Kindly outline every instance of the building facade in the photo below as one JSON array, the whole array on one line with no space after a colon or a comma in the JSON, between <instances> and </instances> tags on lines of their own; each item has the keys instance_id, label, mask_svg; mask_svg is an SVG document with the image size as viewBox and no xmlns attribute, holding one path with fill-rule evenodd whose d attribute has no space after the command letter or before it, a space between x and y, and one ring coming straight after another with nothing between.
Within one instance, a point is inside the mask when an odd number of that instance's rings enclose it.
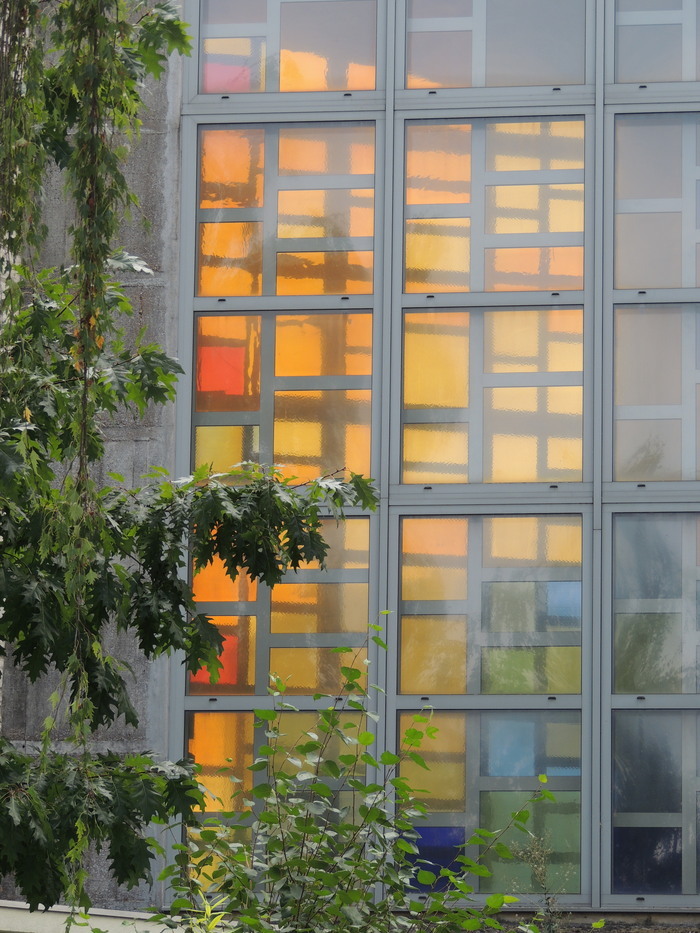
<instances>
[{"instance_id":1,"label":"building facade","mask_svg":"<svg viewBox=\"0 0 700 933\"><path fill-rule=\"evenodd\" d=\"M226 781L214 773L229 757L244 763L254 753L253 708L266 704L269 670L285 675L300 710L313 710L312 694L339 689L338 644L365 649L367 621L385 620L389 652L371 652L370 676L386 690L380 738L392 745L413 711L431 706L439 738L427 748L432 812L421 837L425 856L440 863L476 824L493 828L517 808L545 772L558 801L536 812L534 830L551 850L548 888L571 908L660 910L699 908L700 705L700 3L689 0L202 0L185 8L197 36L182 103L181 360L189 365L178 414L180 471L205 462L220 470L247 458L276 463L301 480L340 468L371 474L380 486L380 510L327 526L332 549L327 572L309 566L269 593L244 580L232 585L216 565L195 577L196 596L226 634L223 677L214 687L201 674L173 688L172 754L186 746L202 764L212 791L226 796ZM530 865L497 863L482 889L538 890Z\"/></svg>"}]
</instances>

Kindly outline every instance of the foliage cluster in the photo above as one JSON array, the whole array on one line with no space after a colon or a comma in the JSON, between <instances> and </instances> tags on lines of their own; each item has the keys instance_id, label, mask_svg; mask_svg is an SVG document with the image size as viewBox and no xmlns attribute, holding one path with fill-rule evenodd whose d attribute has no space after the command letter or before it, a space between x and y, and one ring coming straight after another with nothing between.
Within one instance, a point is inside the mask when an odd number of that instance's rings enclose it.
<instances>
[{"instance_id":1,"label":"foliage cluster","mask_svg":"<svg viewBox=\"0 0 700 933\"><path fill-rule=\"evenodd\" d=\"M129 698L127 665L104 648L108 631L130 632L148 658L182 649L189 669L217 668L221 637L208 618L198 612L185 578L190 560L196 569L219 557L233 578L242 570L270 584L304 560L323 560L327 548L319 532L322 509L340 514L346 505L373 506L372 487L359 476L346 482L331 476L297 489L273 470L241 467L235 475L213 476L206 470L176 482L156 468L139 488L129 489L117 475L107 487L96 483L93 470L106 451L101 426L120 410L142 415L147 406L171 401L179 365L143 337L130 346L119 323L132 309L114 273L147 271L141 262L114 248L120 222L133 199L122 172L128 141L138 132L141 82L159 76L168 52L188 50L186 31L168 0L149 5L137 0L3 0L0 21L0 465L0 641L32 681L53 670L61 675L40 748L27 753L0 739L0 874L10 875L33 908L63 899L87 906L84 860L90 844L106 847L114 877L131 885L148 878L153 845L142 840L141 829L154 819L190 818L202 797L189 765L156 764L149 756L98 756L88 746L94 730L121 717L136 725L136 712ZM71 264L64 269L38 269L42 238L41 187L49 164L62 170L73 214ZM51 740L57 717L65 713L75 748L70 756L54 751Z\"/></svg>"},{"instance_id":2,"label":"foliage cluster","mask_svg":"<svg viewBox=\"0 0 700 933\"><path fill-rule=\"evenodd\" d=\"M376 733L367 728L374 714L364 671L352 661L341 669L345 679L342 697L315 697L331 704L319 710L311 728L305 715L285 699L285 681L273 675L271 692L276 698L275 709L256 709L257 727L262 734L255 761L249 768L255 777L249 790L233 791L234 810L205 819L178 848L176 861L165 873L176 893L171 909L183 915L174 921L162 914L157 919L174 927L184 924L193 933L234 930L246 933L334 933L339 929L362 930L366 933L451 933L456 930L503 929L497 917L505 905L516 903L518 897L491 893L481 904L474 903L475 880L491 874L484 857L513 858L501 835L512 827L528 834L529 806L537 800L553 799L544 777L502 831L477 829L447 867L433 864L420 857L420 824L428 809L406 775L405 764L428 770L420 747L437 733L428 713L416 713L396 753L388 750L374 752ZM538 933L533 922L518 927L524 933ZM377 625L373 638L383 646ZM228 772L233 782L240 782L233 770Z\"/></svg>"}]
</instances>

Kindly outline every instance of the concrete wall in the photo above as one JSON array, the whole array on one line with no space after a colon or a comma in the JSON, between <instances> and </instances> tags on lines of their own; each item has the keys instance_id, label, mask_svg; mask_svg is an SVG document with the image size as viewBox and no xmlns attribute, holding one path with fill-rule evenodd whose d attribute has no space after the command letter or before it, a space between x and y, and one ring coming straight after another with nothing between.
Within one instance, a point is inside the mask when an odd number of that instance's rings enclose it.
<instances>
[{"instance_id":1,"label":"concrete wall","mask_svg":"<svg viewBox=\"0 0 700 933\"><path fill-rule=\"evenodd\" d=\"M179 124L182 63L174 56L161 82L149 84L144 91L143 127L140 140L134 144L126 174L129 182L140 199L141 206L124 226L118 245L146 260L155 275L132 275L124 281L135 309L134 317L125 321L126 330L134 335L145 326L149 339L159 342L170 354L177 356L180 156ZM130 693L141 720L137 730L120 723L94 736L97 750L151 750L162 757L167 756L169 676L168 661L148 662L137 650L128 635L115 636L110 649L130 663L135 671ZM155 464L174 470L174 406L153 408L142 421L130 414L121 414L105 426L107 455L101 471L123 473L127 484L139 485L139 477ZM55 687L55 678L48 676L34 686L7 660L2 685L2 734L15 743L31 745L38 739L43 721L49 711L48 698ZM45 265L58 265L67 261L69 249L67 230L69 217L61 179L57 174L46 182L46 214L51 231L46 246ZM143 889L121 890L111 881L104 860L95 859L89 889L97 907L138 910L158 899L158 893ZM15 897L10 884L0 884L0 897Z\"/></svg>"}]
</instances>

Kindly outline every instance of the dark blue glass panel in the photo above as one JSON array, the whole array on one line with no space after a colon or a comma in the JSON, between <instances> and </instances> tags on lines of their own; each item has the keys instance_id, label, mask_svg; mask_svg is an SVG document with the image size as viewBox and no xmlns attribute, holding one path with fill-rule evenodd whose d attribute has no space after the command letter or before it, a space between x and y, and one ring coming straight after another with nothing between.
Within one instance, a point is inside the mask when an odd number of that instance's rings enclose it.
<instances>
[{"instance_id":1,"label":"dark blue glass panel","mask_svg":"<svg viewBox=\"0 0 700 933\"><path fill-rule=\"evenodd\" d=\"M613 894L681 894L682 848L682 832L680 827L665 828L647 827L616 827L613 832Z\"/></svg>"},{"instance_id":2,"label":"dark blue glass panel","mask_svg":"<svg viewBox=\"0 0 700 933\"><path fill-rule=\"evenodd\" d=\"M442 867L459 870L459 865L455 862L455 858L462 853L466 841L465 828L458 826L450 826L446 827L420 827L420 835L417 843L419 850L419 858L430 864L421 864L419 867L432 871L437 875ZM445 882L440 880L431 888L438 889L444 886ZM426 889L426 886L416 884L417 888Z\"/></svg>"}]
</instances>

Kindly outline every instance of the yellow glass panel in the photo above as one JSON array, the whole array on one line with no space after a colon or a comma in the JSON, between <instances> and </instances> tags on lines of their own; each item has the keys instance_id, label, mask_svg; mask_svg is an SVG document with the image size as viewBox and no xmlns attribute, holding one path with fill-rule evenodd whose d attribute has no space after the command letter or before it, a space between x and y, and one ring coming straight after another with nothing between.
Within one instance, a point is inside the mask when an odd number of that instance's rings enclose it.
<instances>
[{"instance_id":1,"label":"yellow glass panel","mask_svg":"<svg viewBox=\"0 0 700 933\"><path fill-rule=\"evenodd\" d=\"M195 426L195 468L204 465L209 465L214 473L224 473L242 462L257 460L259 451L259 428L255 425L229 425L225 426Z\"/></svg>"},{"instance_id":2,"label":"yellow glass panel","mask_svg":"<svg viewBox=\"0 0 700 933\"><path fill-rule=\"evenodd\" d=\"M406 203L410 205L419 204L465 204L470 201L471 183L471 124L422 124L416 123L407 125L406 136Z\"/></svg>"},{"instance_id":3,"label":"yellow glass panel","mask_svg":"<svg viewBox=\"0 0 700 933\"><path fill-rule=\"evenodd\" d=\"M482 647L482 694L540 694L544 693L577 694L581 692L581 647L553 646L549 647Z\"/></svg>"},{"instance_id":4,"label":"yellow glass panel","mask_svg":"<svg viewBox=\"0 0 700 933\"><path fill-rule=\"evenodd\" d=\"M197 317L195 399L195 411L239 411L259 409L260 399L260 317L244 315L237 316Z\"/></svg>"},{"instance_id":5,"label":"yellow glass panel","mask_svg":"<svg viewBox=\"0 0 700 933\"><path fill-rule=\"evenodd\" d=\"M366 771L365 764L359 758L363 747L346 745L337 733L328 733L319 728L319 711L308 712L283 710L280 714L278 722L280 732L279 736L272 739L271 743L277 750L274 760L274 769L281 769L288 773L294 773L300 769L298 764L291 761L284 762L282 756L290 755L298 761L301 756L293 751L296 745L307 742L312 733L324 746L318 753L325 759L338 760L339 755L357 752L357 762L352 766L356 777L362 777ZM357 713L346 711L340 714L340 726L350 737L367 728L367 721ZM346 653L344 666L359 666L352 661L354 656ZM301 768L308 771L308 765L302 764Z\"/></svg>"},{"instance_id":6,"label":"yellow glass panel","mask_svg":"<svg viewBox=\"0 0 700 933\"><path fill-rule=\"evenodd\" d=\"M344 678L340 670L341 666L349 666L365 670L366 649L358 649L356 653L335 653L332 648L292 647L271 647L270 652L270 672L279 675L286 684L286 693L296 695L321 693L338 694L344 682ZM366 675L359 681L366 687Z\"/></svg>"},{"instance_id":7,"label":"yellow glass panel","mask_svg":"<svg viewBox=\"0 0 700 933\"><path fill-rule=\"evenodd\" d=\"M275 393L274 460L285 467L285 472L302 480L309 480L325 473L345 468L367 475L369 471L371 394L370 390L324 390L320 391L283 391Z\"/></svg>"},{"instance_id":8,"label":"yellow glass panel","mask_svg":"<svg viewBox=\"0 0 700 933\"><path fill-rule=\"evenodd\" d=\"M404 319L404 407L409 409L416 408L467 407L469 403L469 323L470 317L468 312L406 313Z\"/></svg>"},{"instance_id":9,"label":"yellow glass panel","mask_svg":"<svg viewBox=\"0 0 700 933\"><path fill-rule=\"evenodd\" d=\"M349 375L371 375L372 314L350 313L346 314L307 315L279 315L276 319L275 360L275 375L285 377Z\"/></svg>"},{"instance_id":10,"label":"yellow glass panel","mask_svg":"<svg viewBox=\"0 0 700 933\"><path fill-rule=\"evenodd\" d=\"M368 583L327 583L303 582L299 583L280 583L273 590L271 596L271 631L275 633L366 632L368 623Z\"/></svg>"},{"instance_id":11,"label":"yellow glass panel","mask_svg":"<svg viewBox=\"0 0 700 933\"><path fill-rule=\"evenodd\" d=\"M562 309L514 310L484 313L485 343L484 364L485 372L522 372L581 371L583 359L583 342L582 338L583 318L582 308Z\"/></svg>"},{"instance_id":12,"label":"yellow glass panel","mask_svg":"<svg viewBox=\"0 0 700 933\"><path fill-rule=\"evenodd\" d=\"M562 473L566 472L580 474L582 466L582 438L552 437L547 439L547 468L552 471Z\"/></svg>"},{"instance_id":13,"label":"yellow glass panel","mask_svg":"<svg viewBox=\"0 0 700 933\"><path fill-rule=\"evenodd\" d=\"M207 804L207 811L226 810L244 811L243 797L250 798L253 782L253 773L246 769L253 760L254 718L251 712L197 712L188 714L188 754L203 768L197 779L205 786L209 797ZM235 783L231 781L231 774L240 780ZM231 768L229 773L218 773L223 769Z\"/></svg>"},{"instance_id":14,"label":"yellow glass panel","mask_svg":"<svg viewBox=\"0 0 700 933\"><path fill-rule=\"evenodd\" d=\"M484 519L484 566L539 566L564 564L580 567L582 550L581 516L552 516L547 518L534 516L504 516Z\"/></svg>"},{"instance_id":15,"label":"yellow glass panel","mask_svg":"<svg viewBox=\"0 0 700 933\"><path fill-rule=\"evenodd\" d=\"M419 483L468 483L468 424L444 424L443 423L405 425L403 432L402 482L414 484Z\"/></svg>"},{"instance_id":16,"label":"yellow glass panel","mask_svg":"<svg viewBox=\"0 0 700 933\"><path fill-rule=\"evenodd\" d=\"M537 466L538 441L536 437L494 434L492 438L491 450L492 466L484 477L486 482L535 482L539 478Z\"/></svg>"},{"instance_id":17,"label":"yellow glass panel","mask_svg":"<svg viewBox=\"0 0 700 933\"><path fill-rule=\"evenodd\" d=\"M554 414L581 415L583 402L582 391L582 387L578 386L556 386L547 388L547 411Z\"/></svg>"},{"instance_id":18,"label":"yellow glass panel","mask_svg":"<svg viewBox=\"0 0 700 933\"><path fill-rule=\"evenodd\" d=\"M553 246L551 247L504 247L485 250L485 291L576 290L583 288L583 246Z\"/></svg>"},{"instance_id":19,"label":"yellow glass panel","mask_svg":"<svg viewBox=\"0 0 700 933\"><path fill-rule=\"evenodd\" d=\"M563 519L557 520L549 520L546 524L545 558L548 563L556 564L560 563L580 566L582 558L582 535L580 519Z\"/></svg>"},{"instance_id":20,"label":"yellow glass panel","mask_svg":"<svg viewBox=\"0 0 700 933\"><path fill-rule=\"evenodd\" d=\"M348 294L371 294L373 290L373 251L337 251L323 252L277 253L277 295L325 295Z\"/></svg>"},{"instance_id":21,"label":"yellow glass panel","mask_svg":"<svg viewBox=\"0 0 700 933\"><path fill-rule=\"evenodd\" d=\"M540 391L537 387L499 387L489 391L490 402L489 406L490 410L507 412L530 413L537 412L539 407Z\"/></svg>"},{"instance_id":22,"label":"yellow glass panel","mask_svg":"<svg viewBox=\"0 0 700 933\"><path fill-rule=\"evenodd\" d=\"M215 556L212 562L202 567L193 577L192 587L195 601L200 602L241 602L254 601L257 596L257 582L244 573L239 573L234 582L229 576L222 560Z\"/></svg>"},{"instance_id":23,"label":"yellow glass panel","mask_svg":"<svg viewBox=\"0 0 700 933\"><path fill-rule=\"evenodd\" d=\"M402 522L402 552L403 556L401 594L402 600L446 600L467 598L467 540L468 520L464 518L405 518Z\"/></svg>"},{"instance_id":24,"label":"yellow glass panel","mask_svg":"<svg viewBox=\"0 0 700 933\"><path fill-rule=\"evenodd\" d=\"M447 616L404 616L401 621L400 690L401 694L465 694L467 689L467 616Z\"/></svg>"},{"instance_id":25,"label":"yellow glass panel","mask_svg":"<svg viewBox=\"0 0 700 933\"><path fill-rule=\"evenodd\" d=\"M361 174L374 175L374 127L370 125L344 126L286 127L279 129L279 174L283 176L290 175Z\"/></svg>"},{"instance_id":26,"label":"yellow glass panel","mask_svg":"<svg viewBox=\"0 0 700 933\"><path fill-rule=\"evenodd\" d=\"M262 294L262 224L250 222L200 223L200 238L198 255L197 294L204 296L256 296Z\"/></svg>"},{"instance_id":27,"label":"yellow glass panel","mask_svg":"<svg viewBox=\"0 0 700 933\"><path fill-rule=\"evenodd\" d=\"M325 565L327 569L366 569L369 565L369 537L370 527L368 518L349 517L340 522L330 518L321 519L321 533L329 548L326 556ZM318 569L321 565L316 561L301 564L304 569Z\"/></svg>"},{"instance_id":28,"label":"yellow glass panel","mask_svg":"<svg viewBox=\"0 0 700 933\"><path fill-rule=\"evenodd\" d=\"M486 232L492 234L559 233L583 231L583 185L521 185L491 186L486 188Z\"/></svg>"},{"instance_id":29,"label":"yellow glass panel","mask_svg":"<svg viewBox=\"0 0 700 933\"><path fill-rule=\"evenodd\" d=\"M445 292L468 291L470 286L470 218L431 218L407 220L405 238L405 293L428 292Z\"/></svg>"},{"instance_id":30,"label":"yellow glass panel","mask_svg":"<svg viewBox=\"0 0 700 933\"><path fill-rule=\"evenodd\" d=\"M252 616L214 616L210 619L218 628L224 639L223 649L219 657L222 664L217 682L212 684L208 670L203 669L189 676L188 691L190 695L247 695L255 693L255 658L256 618Z\"/></svg>"},{"instance_id":31,"label":"yellow glass panel","mask_svg":"<svg viewBox=\"0 0 700 933\"><path fill-rule=\"evenodd\" d=\"M278 195L278 238L329 237L372 237L374 230L374 190L370 189L333 189L280 191Z\"/></svg>"},{"instance_id":32,"label":"yellow glass panel","mask_svg":"<svg viewBox=\"0 0 700 933\"><path fill-rule=\"evenodd\" d=\"M438 728L435 737L424 740L418 750L428 766L428 772L410 760L403 760L400 767L401 776L407 779L413 788L422 792L415 796L428 799L431 812L464 810L466 806L466 737L467 725L465 713L436 712L432 715L430 724ZM399 717L399 737L401 738L407 729L413 727L424 729L424 724L414 724L412 713L401 713Z\"/></svg>"},{"instance_id":33,"label":"yellow glass panel","mask_svg":"<svg viewBox=\"0 0 700 933\"><path fill-rule=\"evenodd\" d=\"M534 122L516 121L502 123L492 122L486 125L486 157L487 171L529 171L582 169L584 157L584 123L582 119Z\"/></svg>"},{"instance_id":34,"label":"yellow glass panel","mask_svg":"<svg viewBox=\"0 0 700 933\"><path fill-rule=\"evenodd\" d=\"M485 567L515 562L533 566L539 562L540 552L539 542L543 519L533 516L509 516L486 519L483 523L484 531Z\"/></svg>"},{"instance_id":35,"label":"yellow glass panel","mask_svg":"<svg viewBox=\"0 0 700 933\"><path fill-rule=\"evenodd\" d=\"M260 207L263 203L264 164L264 128L212 129L201 129L200 140L200 208L241 208Z\"/></svg>"}]
</instances>

